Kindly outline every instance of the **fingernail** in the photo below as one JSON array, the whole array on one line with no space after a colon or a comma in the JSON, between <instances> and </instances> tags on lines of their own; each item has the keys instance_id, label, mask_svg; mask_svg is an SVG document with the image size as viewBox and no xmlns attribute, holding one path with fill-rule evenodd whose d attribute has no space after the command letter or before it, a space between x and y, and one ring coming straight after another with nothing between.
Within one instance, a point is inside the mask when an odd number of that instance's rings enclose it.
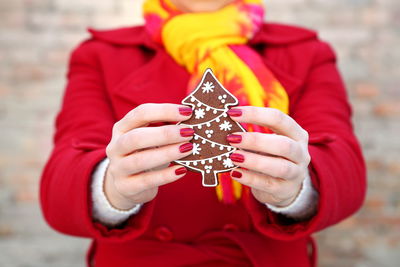
<instances>
[{"instance_id":1,"label":"fingernail","mask_svg":"<svg viewBox=\"0 0 400 267\"><path fill-rule=\"evenodd\" d=\"M242 177L242 173L241 173L237 171L232 171L231 175L233 178L237 178L237 179Z\"/></svg>"},{"instance_id":2,"label":"fingernail","mask_svg":"<svg viewBox=\"0 0 400 267\"><path fill-rule=\"evenodd\" d=\"M229 134L227 137L227 139L229 143L233 143L236 144L241 143L242 139L242 136L240 135Z\"/></svg>"},{"instance_id":3,"label":"fingernail","mask_svg":"<svg viewBox=\"0 0 400 267\"><path fill-rule=\"evenodd\" d=\"M182 128L184 129L180 129L180 135L183 137L190 137L194 135L194 130L191 128Z\"/></svg>"},{"instance_id":4,"label":"fingernail","mask_svg":"<svg viewBox=\"0 0 400 267\"><path fill-rule=\"evenodd\" d=\"M187 107L180 107L179 109L179 113L184 116L190 116L192 114L193 110L191 108Z\"/></svg>"},{"instance_id":5,"label":"fingernail","mask_svg":"<svg viewBox=\"0 0 400 267\"><path fill-rule=\"evenodd\" d=\"M179 149L181 153L185 153L192 150L193 148L193 144L191 143L186 143L182 145L179 148Z\"/></svg>"},{"instance_id":6,"label":"fingernail","mask_svg":"<svg viewBox=\"0 0 400 267\"><path fill-rule=\"evenodd\" d=\"M242 110L238 109L231 109L227 111L228 115L232 117L238 117L242 116Z\"/></svg>"},{"instance_id":7,"label":"fingernail","mask_svg":"<svg viewBox=\"0 0 400 267\"><path fill-rule=\"evenodd\" d=\"M230 159L235 162L242 163L243 163L245 159L244 155L236 153L234 153L230 155Z\"/></svg>"},{"instance_id":8,"label":"fingernail","mask_svg":"<svg viewBox=\"0 0 400 267\"><path fill-rule=\"evenodd\" d=\"M177 176L187 173L187 169L185 167L181 167L177 169L176 168L175 173Z\"/></svg>"}]
</instances>

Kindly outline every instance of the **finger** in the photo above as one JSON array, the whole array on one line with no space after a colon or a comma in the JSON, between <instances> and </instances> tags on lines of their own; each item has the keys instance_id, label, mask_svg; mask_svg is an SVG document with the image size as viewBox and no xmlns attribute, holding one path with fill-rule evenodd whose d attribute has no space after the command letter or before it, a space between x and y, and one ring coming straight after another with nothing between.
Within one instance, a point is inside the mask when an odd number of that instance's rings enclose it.
<instances>
[{"instance_id":1,"label":"finger","mask_svg":"<svg viewBox=\"0 0 400 267\"><path fill-rule=\"evenodd\" d=\"M162 165L166 164L184 157L189 155L192 153L193 145L192 143L180 143L178 144L168 145L163 147L146 150L139 152L137 152L123 158L121 158L116 167L118 171L122 175L127 176L142 172L156 167Z\"/></svg>"},{"instance_id":2,"label":"finger","mask_svg":"<svg viewBox=\"0 0 400 267\"><path fill-rule=\"evenodd\" d=\"M242 184L250 187L256 189L266 192L270 194L276 194L282 182L279 178L275 178L264 174L251 171L240 168L238 168L231 171L231 177L236 180Z\"/></svg>"},{"instance_id":3,"label":"finger","mask_svg":"<svg viewBox=\"0 0 400 267\"><path fill-rule=\"evenodd\" d=\"M186 168L179 165L175 165L161 170L155 171L145 172L131 176L127 179L120 180L121 186L124 190L127 196L129 197L147 190L154 188L171 183L185 176L187 172Z\"/></svg>"},{"instance_id":4,"label":"finger","mask_svg":"<svg viewBox=\"0 0 400 267\"><path fill-rule=\"evenodd\" d=\"M288 137L297 141L308 141L308 134L293 118L277 109L271 108L248 106L242 106L230 110L231 118L238 122L256 124L262 126L267 127L277 133ZM239 109L242 113L238 112Z\"/></svg>"},{"instance_id":5,"label":"finger","mask_svg":"<svg viewBox=\"0 0 400 267\"><path fill-rule=\"evenodd\" d=\"M252 190L253 194L259 201L263 203L267 203L275 205L282 204L282 202L292 198L298 193L297 184L293 182L289 181L285 181L281 179L239 168L237 168L231 172L231 177L235 180L244 185L249 186Z\"/></svg>"},{"instance_id":6,"label":"finger","mask_svg":"<svg viewBox=\"0 0 400 267\"><path fill-rule=\"evenodd\" d=\"M259 172L273 177L277 177L286 180L291 180L295 179L299 177L301 173L301 167L292 162L282 158L269 156L261 155L241 150L230 155L230 158L233 162L236 165L250 170Z\"/></svg>"},{"instance_id":7,"label":"finger","mask_svg":"<svg viewBox=\"0 0 400 267\"><path fill-rule=\"evenodd\" d=\"M117 155L126 155L131 153L137 150L159 146L162 146L184 142L191 140L194 134L194 130L190 128L184 126L172 125L165 125L167 126L153 127L147 127L137 128L130 131L120 136L117 140L111 152Z\"/></svg>"},{"instance_id":8,"label":"finger","mask_svg":"<svg viewBox=\"0 0 400 267\"><path fill-rule=\"evenodd\" d=\"M140 105L126 114L122 119L115 124L113 130L115 134L121 134L127 132L132 129L140 127L145 126L151 123L162 122L174 122L186 120L191 116L192 109L186 106L173 104L154 104L149 103Z\"/></svg>"},{"instance_id":9,"label":"finger","mask_svg":"<svg viewBox=\"0 0 400 267\"><path fill-rule=\"evenodd\" d=\"M267 134L255 132L241 132L239 133L234 133L227 136L227 140L229 141L231 145L238 148L243 149L265 153L285 158L295 163L302 163L306 158L304 151L300 143L293 140L288 137L280 135L272 134Z\"/></svg>"}]
</instances>

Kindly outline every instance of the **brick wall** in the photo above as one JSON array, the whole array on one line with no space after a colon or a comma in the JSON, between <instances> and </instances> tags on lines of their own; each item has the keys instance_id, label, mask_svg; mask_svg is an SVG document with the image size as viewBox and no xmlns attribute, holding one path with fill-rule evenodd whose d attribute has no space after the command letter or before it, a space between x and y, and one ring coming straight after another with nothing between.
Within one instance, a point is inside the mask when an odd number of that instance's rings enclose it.
<instances>
[{"instance_id":1,"label":"brick wall","mask_svg":"<svg viewBox=\"0 0 400 267\"><path fill-rule=\"evenodd\" d=\"M128 0L0 0L0 232L0 266L83 266L83 257L88 241L60 235L49 229L42 220L38 204L38 179L41 169L50 150L53 121L62 95L65 69L69 52L77 43L87 36L85 26L104 28L140 23L140 1ZM282 0L268 1L268 20L298 24L317 29L324 39L332 43L339 56L339 65L347 84L354 112L354 125L364 150L369 172L369 188L365 206L357 215L317 235L320 246L320 266L328 267L341 266L396 266L400 259L400 159L397 155L400 150L399 125L400 104L400 2L396 0Z\"/></svg>"}]
</instances>

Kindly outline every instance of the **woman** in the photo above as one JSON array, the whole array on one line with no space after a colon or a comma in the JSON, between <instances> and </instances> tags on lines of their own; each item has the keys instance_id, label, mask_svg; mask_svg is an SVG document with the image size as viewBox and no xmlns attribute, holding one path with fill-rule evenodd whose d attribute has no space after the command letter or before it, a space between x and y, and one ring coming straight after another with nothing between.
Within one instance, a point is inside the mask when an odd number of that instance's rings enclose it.
<instances>
[{"instance_id":1,"label":"woman","mask_svg":"<svg viewBox=\"0 0 400 267\"><path fill-rule=\"evenodd\" d=\"M311 234L336 223L355 212L362 204L365 192L365 168L361 151L351 126L351 111L343 84L335 64L335 56L329 45L319 40L314 32L297 27L262 23L263 8L260 0L147 0L144 4L145 26L105 31L91 31L92 37L80 45L71 56L67 86L63 105L56 122L55 147L43 173L41 188L41 202L45 218L52 227L64 233L94 239L88 254L88 264L92 266L316 266L316 249ZM230 157L239 168L230 173L232 178L222 180L217 190L201 187L198 173L187 172L186 168L168 163L191 154L193 130L173 123L188 119L194 110L178 104L193 89L201 74L209 66L239 100L241 105L229 111L230 118L249 126L246 133L237 133L227 136L228 142L239 149Z\"/></svg>"}]
</instances>

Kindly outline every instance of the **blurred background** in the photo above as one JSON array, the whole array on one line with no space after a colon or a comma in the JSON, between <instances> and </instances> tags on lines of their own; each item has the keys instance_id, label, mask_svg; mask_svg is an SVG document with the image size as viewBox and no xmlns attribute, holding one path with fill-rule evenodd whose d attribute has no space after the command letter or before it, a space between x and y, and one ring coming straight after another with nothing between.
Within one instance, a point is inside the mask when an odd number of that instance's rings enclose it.
<instances>
[{"instance_id":1,"label":"blurred background","mask_svg":"<svg viewBox=\"0 0 400 267\"><path fill-rule=\"evenodd\" d=\"M38 193L40 173L52 147L53 122L60 103L65 82L65 75L68 58L71 49L88 36L86 30L88 26L104 29L141 23L140 8L141 0L0 0L0 266L74 266L83 267L88 240L80 239L58 234L49 228L43 221L38 204ZM319 243L319 266L326 267L342 266L373 267L399 266L400 258L400 90L400 0L268 0L267 20L300 25L318 30L322 38L332 44L339 57L339 66L348 87L348 94L353 105L355 130L362 144L368 167L369 190L364 207L354 216L316 236Z\"/></svg>"}]
</instances>

